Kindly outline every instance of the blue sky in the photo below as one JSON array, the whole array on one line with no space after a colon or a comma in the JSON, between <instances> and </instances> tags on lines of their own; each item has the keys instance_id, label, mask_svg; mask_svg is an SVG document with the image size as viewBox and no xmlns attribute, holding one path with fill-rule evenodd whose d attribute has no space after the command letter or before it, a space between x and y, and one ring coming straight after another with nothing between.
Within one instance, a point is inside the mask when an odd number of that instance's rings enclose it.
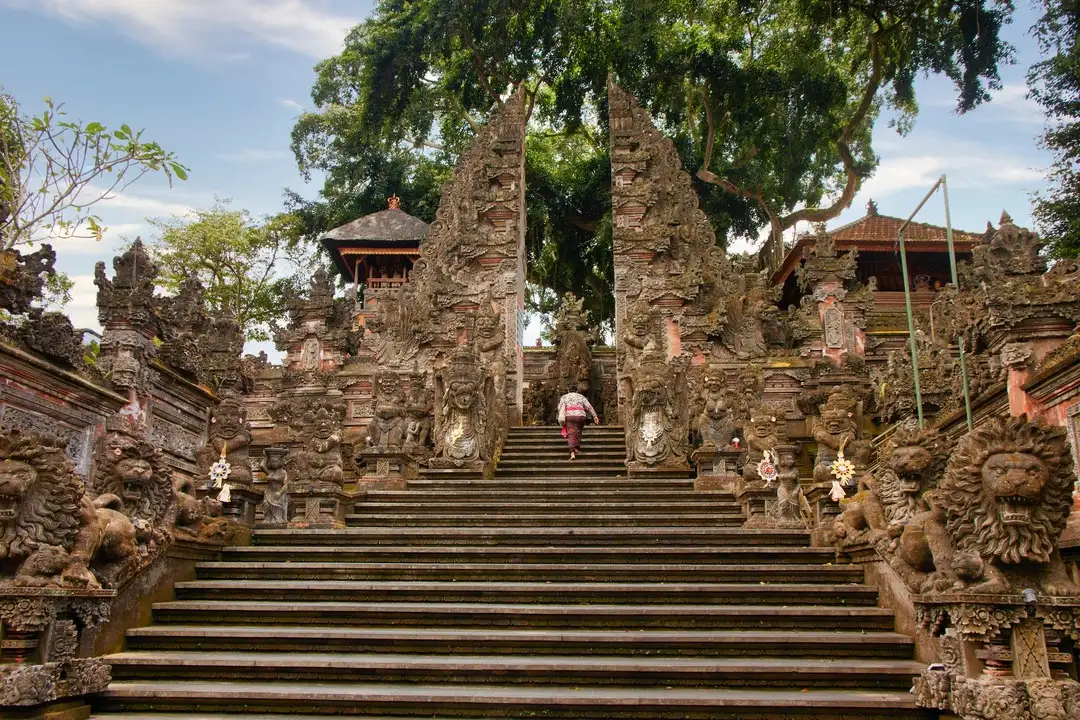
<instances>
[{"instance_id":1,"label":"blue sky","mask_svg":"<svg viewBox=\"0 0 1080 720\"><path fill-rule=\"evenodd\" d=\"M104 241L67 240L56 243L60 268L76 279L75 299L68 309L76 326L97 327L92 276L94 261L111 258L116 248L140 234L151 236L145 220L210 206L217 194L258 215L278 211L285 186L313 197L319 188L303 183L289 150L289 133L299 112L309 104L315 62L338 51L346 31L371 11L371 0L0 0L0 28L4 28L6 65L0 83L28 109L35 109L46 94L65 103L70 116L112 125L127 123L176 153L191 170L189 180L171 188L157 179L145 180L98 209L109 229ZM1003 69L1004 88L990 104L961 117L955 114L951 85L939 77L918 81L920 113L913 132L901 138L882 121L875 129L875 147L882 164L847 211L830 226L862 216L867 199L873 196L883 214L907 216L939 174L948 173L954 226L979 232L1006 208L1018 223L1030 224L1030 193L1042 187L1042 173L1050 158L1036 144L1043 120L1039 108L1025 98L1024 76L1038 51L1028 31L1037 14L1031 5L1023 5L1005 34L1016 47L1017 64ZM940 200L933 201L918 219L943 224Z\"/></svg>"}]
</instances>

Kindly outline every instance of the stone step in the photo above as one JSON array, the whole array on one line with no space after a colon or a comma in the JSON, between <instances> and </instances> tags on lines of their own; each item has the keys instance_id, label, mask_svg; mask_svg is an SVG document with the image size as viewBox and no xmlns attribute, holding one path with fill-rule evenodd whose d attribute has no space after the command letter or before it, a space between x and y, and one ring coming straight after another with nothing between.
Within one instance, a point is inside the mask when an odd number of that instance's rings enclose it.
<instances>
[{"instance_id":1,"label":"stone step","mask_svg":"<svg viewBox=\"0 0 1080 720\"><path fill-rule=\"evenodd\" d=\"M882 657L910 659L914 645L909 637L893 632L754 630L530 630L495 628L359 628L331 626L183 625L164 624L130 630L127 634L127 647L131 650L342 652L358 653L405 652L436 654L476 653L481 654L538 654L695 656Z\"/></svg>"},{"instance_id":2,"label":"stone step","mask_svg":"<svg viewBox=\"0 0 1080 720\"><path fill-rule=\"evenodd\" d=\"M614 477L625 476L625 459L599 459L591 457L583 457L573 461L565 457L558 459L541 459L524 456L519 459L500 459L497 468L497 473L506 474L511 472L518 473L525 472L543 474L551 473L566 474L606 474Z\"/></svg>"},{"instance_id":3,"label":"stone step","mask_svg":"<svg viewBox=\"0 0 1080 720\"><path fill-rule=\"evenodd\" d=\"M528 492L558 489L586 491L650 491L693 490L694 480L687 478L672 478L648 479L589 477L570 478L563 474L532 475L517 470L513 475L497 474L495 480L474 480L449 478L433 480L427 479L412 480L407 483L409 489L432 491L437 490L499 490L505 492Z\"/></svg>"},{"instance_id":4,"label":"stone step","mask_svg":"<svg viewBox=\"0 0 1080 720\"><path fill-rule=\"evenodd\" d=\"M253 542L263 545L432 545L577 547L582 546L673 546L710 547L730 545L809 545L808 532L799 530L692 527L641 527L592 528L586 527L536 528L471 527L467 528L436 527L313 529L264 528L252 531Z\"/></svg>"},{"instance_id":5,"label":"stone step","mask_svg":"<svg viewBox=\"0 0 1080 720\"><path fill-rule=\"evenodd\" d=\"M177 713L138 711L128 712L100 712L92 714L87 720L341 720L342 715L288 715L259 713L251 714L243 712L217 713L189 712ZM400 720L401 716L351 715L347 716L351 720ZM448 717L436 717L424 716L431 720L479 720L478 718Z\"/></svg>"},{"instance_id":6,"label":"stone step","mask_svg":"<svg viewBox=\"0 0 1080 720\"><path fill-rule=\"evenodd\" d=\"M502 447L501 457L512 455L521 455L533 452L568 452L568 440L561 438L534 440L508 439ZM591 436L587 436L582 439L582 449L591 455L602 453L610 453L621 452L625 454L625 442L621 439L598 438Z\"/></svg>"},{"instance_id":7,"label":"stone step","mask_svg":"<svg viewBox=\"0 0 1080 720\"><path fill-rule=\"evenodd\" d=\"M453 500L443 498L439 501L415 501L408 492L390 502L381 502L382 496L378 496L374 502L371 498L356 504L356 510L368 513L391 514L445 514L449 515L468 514L476 515L529 514L556 515L568 513L583 514L601 513L610 514L652 514L660 510L666 513L701 514L722 513L741 513L741 505L728 496L724 499L707 499L683 501L668 501L659 506L654 500L644 501L625 501L608 496L597 499L584 499L570 500L563 498L539 502L532 499L515 502L505 497L490 499L475 498L469 501Z\"/></svg>"},{"instance_id":8,"label":"stone step","mask_svg":"<svg viewBox=\"0 0 1080 720\"><path fill-rule=\"evenodd\" d=\"M431 513L415 514L355 512L346 516L346 524L354 527L437 526L468 527L475 526L524 527L566 527L570 526L593 527L677 526L741 527L745 520L740 510L730 509L725 513L619 514L613 513L591 513L587 509L574 513L567 512L536 514L461 514ZM358 510L367 509L361 505Z\"/></svg>"},{"instance_id":9,"label":"stone step","mask_svg":"<svg viewBox=\"0 0 1080 720\"><path fill-rule=\"evenodd\" d=\"M638 505L656 507L660 501L667 507L707 506L711 503L738 504L733 494L720 491L695 491L691 489L662 491L648 490L625 490L617 491L595 490L535 490L525 499L519 493L500 490L493 484L492 489L431 491L411 490L372 490L367 492L362 507L371 502L390 504L406 503L420 505L430 508L457 503L470 507L488 503L506 503L516 507L531 503L590 504L605 505Z\"/></svg>"},{"instance_id":10,"label":"stone step","mask_svg":"<svg viewBox=\"0 0 1080 720\"><path fill-rule=\"evenodd\" d=\"M158 622L213 625L232 624L240 617L247 623L266 624L356 626L429 627L569 628L672 629L788 629L890 631L895 627L891 611L873 606L793 605L602 605L398 602L383 603L295 601L177 600L153 604L154 617Z\"/></svg>"},{"instance_id":11,"label":"stone step","mask_svg":"<svg viewBox=\"0 0 1080 720\"><path fill-rule=\"evenodd\" d=\"M362 683L518 683L536 685L571 685L695 686L705 682L712 687L800 687L908 689L924 665L908 660L868 658L692 657L651 658L616 656L425 655L392 653L382 654L331 652L214 652L157 650L123 652L105 656L116 681L147 679L158 680L186 679L304 681Z\"/></svg>"},{"instance_id":12,"label":"stone step","mask_svg":"<svg viewBox=\"0 0 1080 720\"><path fill-rule=\"evenodd\" d=\"M858 584L797 583L756 584L752 583L645 583L500 582L377 581L197 580L175 584L176 598L182 600L260 600L385 602L510 603L533 604L538 603L685 604L729 604L802 605L832 602L853 605L873 605L877 599L876 590L870 586Z\"/></svg>"},{"instance_id":13,"label":"stone step","mask_svg":"<svg viewBox=\"0 0 1080 720\"><path fill-rule=\"evenodd\" d=\"M795 582L860 583L863 578L862 569L853 565L790 565L600 564L539 563L535 564L479 563L359 563L286 561L282 562L203 562L196 565L198 580L248 579L265 580L379 580L498 581L629 582L688 582L720 583L731 582L776 583Z\"/></svg>"},{"instance_id":14,"label":"stone step","mask_svg":"<svg viewBox=\"0 0 1080 720\"><path fill-rule=\"evenodd\" d=\"M395 716L432 717L449 711L456 716L622 720L775 720L780 717L855 718L866 720L929 719L932 715L916 708L908 690L842 690L651 687L646 688L508 685L403 684L371 683L230 682L198 680L192 681L115 682L97 700L98 709L110 711L152 709L195 712L270 712L294 714L328 713L333 715L390 712Z\"/></svg>"},{"instance_id":15,"label":"stone step","mask_svg":"<svg viewBox=\"0 0 1080 720\"><path fill-rule=\"evenodd\" d=\"M500 455L500 463L521 460L533 459L557 461L568 461L568 448L565 443L560 446L540 447L526 447L504 446ZM625 449L615 446L609 448L605 446L597 447L591 445L582 451L574 462L582 463L588 460L592 461L603 460L624 463L626 455Z\"/></svg>"},{"instance_id":16,"label":"stone step","mask_svg":"<svg viewBox=\"0 0 1080 720\"><path fill-rule=\"evenodd\" d=\"M509 428L507 437L556 436L561 436L561 427L557 425L548 425L544 426L517 426ZM616 435L620 437L625 437L625 431L622 426L597 424L588 423L585 427L585 432L592 432L605 435Z\"/></svg>"},{"instance_id":17,"label":"stone step","mask_svg":"<svg viewBox=\"0 0 1080 720\"><path fill-rule=\"evenodd\" d=\"M394 562L536 564L542 563L682 564L815 564L824 565L834 561L833 549L795 546L661 547L652 546L547 548L541 547L457 546L301 546L254 545L224 548L223 559L232 562L322 562L345 563Z\"/></svg>"}]
</instances>

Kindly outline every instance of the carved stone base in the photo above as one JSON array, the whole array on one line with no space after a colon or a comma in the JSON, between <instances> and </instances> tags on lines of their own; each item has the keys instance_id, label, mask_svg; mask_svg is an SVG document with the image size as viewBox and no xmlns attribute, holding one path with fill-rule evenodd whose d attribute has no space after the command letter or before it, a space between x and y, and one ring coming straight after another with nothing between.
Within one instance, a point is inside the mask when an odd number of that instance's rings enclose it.
<instances>
[{"instance_id":1,"label":"carved stone base","mask_svg":"<svg viewBox=\"0 0 1080 720\"><path fill-rule=\"evenodd\" d=\"M833 537L832 528L837 517L841 514L842 510L839 504L831 498L831 484L816 484L804 493L813 513L811 532L813 545L827 545L832 544Z\"/></svg>"},{"instance_id":2,"label":"carved stone base","mask_svg":"<svg viewBox=\"0 0 1080 720\"><path fill-rule=\"evenodd\" d=\"M230 492L230 502L223 504L223 513L226 517L242 526L251 527L255 526L256 509L263 499L263 491L250 486L232 486Z\"/></svg>"},{"instance_id":3,"label":"carved stone base","mask_svg":"<svg viewBox=\"0 0 1080 720\"><path fill-rule=\"evenodd\" d=\"M0 619L3 641L0 645L0 707L16 707L26 709L26 717L50 717L48 704L75 699L104 690L111 680L110 667L99 659L78 657L82 645L83 631L96 626L106 619L109 613L109 601L116 595L112 590L74 591L28 588L2 588L0 592Z\"/></svg>"},{"instance_id":4,"label":"carved stone base","mask_svg":"<svg viewBox=\"0 0 1080 720\"><path fill-rule=\"evenodd\" d=\"M365 490L372 489L385 489L396 490L405 489L407 481L418 478L419 463L412 455L399 451L382 451L369 449L360 452L357 457L357 465L363 470L357 481L357 487Z\"/></svg>"},{"instance_id":5,"label":"carved stone base","mask_svg":"<svg viewBox=\"0 0 1080 720\"><path fill-rule=\"evenodd\" d=\"M308 486L289 490L291 515L289 528L308 528L339 529L345 527L345 516L354 499L352 495L337 487L328 487Z\"/></svg>"},{"instance_id":6,"label":"carved stone base","mask_svg":"<svg viewBox=\"0 0 1080 720\"><path fill-rule=\"evenodd\" d=\"M691 458L696 467L695 490L700 491L725 491L734 493L737 485L741 478L741 460L744 455L743 451L730 447L718 450L715 446L706 445L694 451Z\"/></svg>"},{"instance_id":7,"label":"carved stone base","mask_svg":"<svg viewBox=\"0 0 1080 720\"><path fill-rule=\"evenodd\" d=\"M747 519L743 525L750 527L760 527L764 521L766 510L766 502L775 500L777 491L773 488L768 488L763 481L748 482L740 476L734 486L734 493L741 506L743 513Z\"/></svg>"}]
</instances>

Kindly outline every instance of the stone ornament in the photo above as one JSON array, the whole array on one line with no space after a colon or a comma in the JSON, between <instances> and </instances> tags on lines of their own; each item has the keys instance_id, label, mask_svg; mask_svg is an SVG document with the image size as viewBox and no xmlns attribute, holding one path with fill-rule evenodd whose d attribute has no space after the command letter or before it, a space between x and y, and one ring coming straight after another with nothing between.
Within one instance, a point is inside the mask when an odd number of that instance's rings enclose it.
<instances>
[{"instance_id":1,"label":"stone ornament","mask_svg":"<svg viewBox=\"0 0 1080 720\"><path fill-rule=\"evenodd\" d=\"M709 366L705 371L701 383L701 410L696 416L693 429L701 447L716 450L730 446L733 439L737 437L734 406L737 402L734 391L728 387L726 374L722 368Z\"/></svg>"},{"instance_id":2,"label":"stone ornament","mask_svg":"<svg viewBox=\"0 0 1080 720\"><path fill-rule=\"evenodd\" d=\"M385 372L377 375L374 382L375 392L374 416L367 426L367 434L365 440L367 447L381 452L392 451L400 451L404 443L408 422L406 415L407 400L401 379L396 373Z\"/></svg>"},{"instance_id":3,"label":"stone ornament","mask_svg":"<svg viewBox=\"0 0 1080 720\"><path fill-rule=\"evenodd\" d=\"M647 349L646 354L629 379L630 390L627 435L627 461L629 470L682 469L687 467L689 426L687 389L685 364L680 362L665 362L659 353Z\"/></svg>"},{"instance_id":4,"label":"stone ornament","mask_svg":"<svg viewBox=\"0 0 1080 720\"><path fill-rule=\"evenodd\" d=\"M436 374L436 393L439 400L439 411L436 416L435 433L435 455L430 462L431 467L450 467L480 469L491 459L498 429L493 426L490 407L494 400L494 381L468 346L461 346L454 352L446 368Z\"/></svg>"},{"instance_id":5,"label":"stone ornament","mask_svg":"<svg viewBox=\"0 0 1080 720\"><path fill-rule=\"evenodd\" d=\"M853 442L856 438L858 430L856 423L857 400L849 394L844 392L839 388L835 388L826 401L819 409L819 420L814 429L813 436L817 444L817 455L814 467L814 480L818 483L830 483L835 476L834 465L838 460L842 447Z\"/></svg>"},{"instance_id":6,"label":"stone ornament","mask_svg":"<svg viewBox=\"0 0 1080 720\"><path fill-rule=\"evenodd\" d=\"M345 411L344 403L331 401L316 401L308 406L301 418L302 433L306 440L306 447L301 454L302 465L305 472L304 480L311 483L316 487L341 487L344 481L341 450L342 428Z\"/></svg>"},{"instance_id":7,"label":"stone ornament","mask_svg":"<svg viewBox=\"0 0 1080 720\"><path fill-rule=\"evenodd\" d=\"M222 515L222 503L209 497L198 499L197 494L196 483L190 478L177 478L173 484L177 499L177 507L174 531L176 539L223 544L228 534L228 521Z\"/></svg>"},{"instance_id":8,"label":"stone ornament","mask_svg":"<svg viewBox=\"0 0 1080 720\"><path fill-rule=\"evenodd\" d=\"M771 408L760 406L752 411L744 431L747 454L743 470L743 476L745 480L755 485L759 485L761 481L757 470L758 466L765 458L765 452L772 453L780 441L783 431L781 426L782 420L776 416Z\"/></svg>"},{"instance_id":9,"label":"stone ornament","mask_svg":"<svg viewBox=\"0 0 1080 720\"><path fill-rule=\"evenodd\" d=\"M259 507L263 517L263 524L274 526L285 526L289 520L289 476L287 470L287 461L288 449L281 446L273 446L264 449L264 457L262 463L266 484L263 495L263 500Z\"/></svg>"},{"instance_id":10,"label":"stone ornament","mask_svg":"<svg viewBox=\"0 0 1080 720\"><path fill-rule=\"evenodd\" d=\"M87 489L57 439L8 431L0 433L0 585L36 588L85 588L114 587L130 578L161 553L171 540L176 507L175 493L159 451L114 425L102 442L96 499Z\"/></svg>"},{"instance_id":11,"label":"stone ornament","mask_svg":"<svg viewBox=\"0 0 1080 720\"><path fill-rule=\"evenodd\" d=\"M196 452L196 460L205 488L220 488L225 483L242 486L251 486L252 480L249 464L249 447L252 439L246 411L236 393L229 391L223 397L219 405L211 410L209 436L205 445ZM214 466L225 472L218 482L211 477Z\"/></svg>"},{"instance_id":12,"label":"stone ornament","mask_svg":"<svg viewBox=\"0 0 1080 720\"><path fill-rule=\"evenodd\" d=\"M875 546L882 542L881 551L885 557L895 559L894 565L915 593L921 590L921 576L911 574L913 569L925 568L927 560L920 549L909 544L900 549L898 540L906 525L930 509L925 494L936 486L947 462L949 445L940 434L932 430L920 430L914 422L899 425L881 448L879 459L879 469L876 476L861 472L858 489L854 496L841 501L842 513L834 525L833 534L842 548L865 543Z\"/></svg>"},{"instance_id":13,"label":"stone ornament","mask_svg":"<svg viewBox=\"0 0 1080 720\"><path fill-rule=\"evenodd\" d=\"M103 691L112 679L109 666L99 659L78 657L83 632L97 626L108 617L109 601L115 592L99 590L0 589L0 626L5 641L0 647L0 707L31 708L67 698L73 698Z\"/></svg>"},{"instance_id":14,"label":"stone ornament","mask_svg":"<svg viewBox=\"0 0 1080 720\"><path fill-rule=\"evenodd\" d=\"M410 376L410 388L405 407L405 438L403 450L419 459L426 459L431 453L434 406L432 394L427 385L426 376L420 372Z\"/></svg>"}]
</instances>

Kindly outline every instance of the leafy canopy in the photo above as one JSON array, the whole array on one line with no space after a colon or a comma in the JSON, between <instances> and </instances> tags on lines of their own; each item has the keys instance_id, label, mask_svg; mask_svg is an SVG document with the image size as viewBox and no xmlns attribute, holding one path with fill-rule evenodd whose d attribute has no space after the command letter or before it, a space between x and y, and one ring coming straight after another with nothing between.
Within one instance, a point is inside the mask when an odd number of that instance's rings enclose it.
<instances>
[{"instance_id":1,"label":"leafy canopy","mask_svg":"<svg viewBox=\"0 0 1080 720\"><path fill-rule=\"evenodd\" d=\"M1049 173L1050 189L1035 196L1034 214L1040 231L1051 240L1051 252L1058 257L1076 257L1080 252L1080 46L1077 41L1080 28L1080 6L1060 0L1044 0L1044 13L1034 29L1045 58L1032 67L1029 73L1030 95L1043 106L1049 124L1042 137L1043 145L1053 153L1054 159Z\"/></svg>"},{"instance_id":2,"label":"leafy canopy","mask_svg":"<svg viewBox=\"0 0 1080 720\"><path fill-rule=\"evenodd\" d=\"M959 112L977 106L999 85L998 66L1012 57L999 32L1014 11L1009 0L535 0L381 0L372 16L349 33L343 52L320 63L312 95L318 110L301 116L293 130L293 148L302 171L326 173L320 202L294 204L312 234L384 207L384 198L396 192L410 212L431 221L440 183L486 116L519 83L525 86L529 105L527 153L528 254L531 307L544 310L567 289L583 297L594 322L611 317L610 189L605 88L609 72L641 100L677 145L722 245L734 237L756 238L762 226L772 229L774 256L784 230L803 220L822 221L840 214L877 163L871 144L871 125L885 103L900 111L898 129L905 130L917 111L913 82L921 73L943 73L955 82Z\"/></svg>"},{"instance_id":3,"label":"leafy canopy","mask_svg":"<svg viewBox=\"0 0 1080 720\"><path fill-rule=\"evenodd\" d=\"M228 200L220 200L211 210L197 211L188 216L151 221L160 233L147 247L161 268L160 283L164 289L176 292L183 281L194 274L206 288L207 310L212 314L232 314L240 324L248 340L270 340L272 322L285 312L285 297L288 290L299 288L300 278L310 276L311 253L302 240L298 219L286 213L256 222L245 209L230 209Z\"/></svg>"},{"instance_id":4,"label":"leafy canopy","mask_svg":"<svg viewBox=\"0 0 1080 720\"><path fill-rule=\"evenodd\" d=\"M148 173L163 173L171 184L173 178L186 180L187 168L178 162L175 155L154 142L143 139L143 131L135 131L125 124L111 130L100 122L83 122L70 120L62 104L47 97L40 115L26 114L11 95L5 94L0 87L0 249L7 249L56 236L101 238L105 229L93 209L99 203L115 196Z\"/></svg>"}]
</instances>

